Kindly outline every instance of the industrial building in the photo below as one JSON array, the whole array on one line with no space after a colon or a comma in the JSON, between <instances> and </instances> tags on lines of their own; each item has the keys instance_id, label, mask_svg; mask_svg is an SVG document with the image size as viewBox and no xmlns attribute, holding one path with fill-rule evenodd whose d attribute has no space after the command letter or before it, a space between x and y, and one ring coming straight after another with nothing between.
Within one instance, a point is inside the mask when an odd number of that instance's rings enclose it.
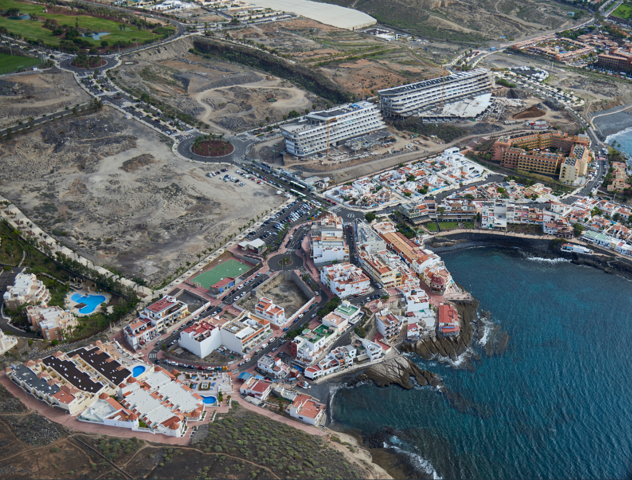
<instances>
[{"instance_id":1,"label":"industrial building","mask_svg":"<svg viewBox=\"0 0 632 480\"><path fill-rule=\"evenodd\" d=\"M462 99L480 96L491 93L493 77L489 70L482 68L478 68L465 72L461 72L388 89L378 91L382 113L386 116L394 116L405 117L413 115L418 116L427 116L431 109L450 103L454 103ZM461 109L453 109L446 113L458 113ZM478 112L480 108L470 107ZM484 98L489 103L489 96ZM443 115L443 111L438 113Z\"/></svg>"},{"instance_id":2,"label":"industrial building","mask_svg":"<svg viewBox=\"0 0 632 480\"><path fill-rule=\"evenodd\" d=\"M284 137L287 151L295 156L302 157L325 151L342 141L371 132L384 129L385 125L378 107L366 101L359 102L309 114L299 121L281 126L280 130Z\"/></svg>"}]
</instances>

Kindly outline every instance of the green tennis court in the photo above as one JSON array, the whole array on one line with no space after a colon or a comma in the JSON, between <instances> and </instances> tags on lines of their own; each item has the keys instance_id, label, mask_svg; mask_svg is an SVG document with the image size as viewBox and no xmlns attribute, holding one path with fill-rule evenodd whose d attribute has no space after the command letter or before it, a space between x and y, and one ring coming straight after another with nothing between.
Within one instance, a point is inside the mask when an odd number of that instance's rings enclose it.
<instances>
[{"instance_id":1,"label":"green tennis court","mask_svg":"<svg viewBox=\"0 0 632 480\"><path fill-rule=\"evenodd\" d=\"M193 283L198 284L202 287L207 289L221 280L227 277L235 278L247 272L251 267L244 263L230 258L229 260L223 261L212 269L204 272L192 279Z\"/></svg>"}]
</instances>

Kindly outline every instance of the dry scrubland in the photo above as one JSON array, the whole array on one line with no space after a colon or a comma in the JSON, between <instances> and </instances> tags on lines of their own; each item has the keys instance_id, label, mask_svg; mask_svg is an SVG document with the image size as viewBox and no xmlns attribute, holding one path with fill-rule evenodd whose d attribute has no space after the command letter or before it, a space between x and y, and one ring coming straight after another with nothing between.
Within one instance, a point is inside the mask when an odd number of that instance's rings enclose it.
<instances>
[{"instance_id":1,"label":"dry scrubland","mask_svg":"<svg viewBox=\"0 0 632 480\"><path fill-rule=\"evenodd\" d=\"M36 117L45 113L49 113L67 107L71 108L76 104L88 102L91 97L79 87L71 74L54 69L45 73L21 76L7 77L0 79L0 127L13 125L20 121L26 122L29 116Z\"/></svg>"},{"instance_id":2,"label":"dry scrubland","mask_svg":"<svg viewBox=\"0 0 632 480\"><path fill-rule=\"evenodd\" d=\"M272 121L279 121L292 110L303 111L319 101L318 97L298 88L287 81L228 62L212 62L187 52L193 45L186 39L133 55L134 65L122 65L117 71L117 80L128 87L141 90L195 117L199 120L213 125L218 129L226 131L241 131L256 126L267 117ZM267 101L272 94L278 102Z\"/></svg>"},{"instance_id":3,"label":"dry scrubland","mask_svg":"<svg viewBox=\"0 0 632 480\"><path fill-rule=\"evenodd\" d=\"M115 110L105 108L102 112L49 125L4 144L0 154L0 192L13 201L35 222L98 263L113 267L130 276L146 278L151 283L158 283L187 262L195 263L200 253L223 241L251 219L281 203L282 199L266 186L251 184L241 187L206 177L205 173L218 168L184 161L174 155L164 137L132 120L127 120Z\"/></svg>"},{"instance_id":4,"label":"dry scrubland","mask_svg":"<svg viewBox=\"0 0 632 480\"><path fill-rule=\"evenodd\" d=\"M538 33L543 30L557 29L573 23L567 12L575 10L571 7L551 2L535 0L459 0L327 0L328 2L357 9L371 15L383 24L401 28L421 37L456 44L463 43L470 44L492 40L502 40L501 35L517 40Z\"/></svg>"},{"instance_id":5,"label":"dry scrubland","mask_svg":"<svg viewBox=\"0 0 632 480\"><path fill-rule=\"evenodd\" d=\"M63 427L26 408L22 402L0 385L0 443L3 447L0 453L0 479L85 479L138 478L171 479L194 478L203 480L209 478L229 478L234 480L302 478L390 478L380 468L370 463L370 455L352 445L344 446L326 438L314 437L292 427L249 411L236 407L228 415L218 415L215 423L202 426L194 438L191 447L161 445L159 435L151 442L130 438L120 438L77 432Z\"/></svg>"}]
</instances>

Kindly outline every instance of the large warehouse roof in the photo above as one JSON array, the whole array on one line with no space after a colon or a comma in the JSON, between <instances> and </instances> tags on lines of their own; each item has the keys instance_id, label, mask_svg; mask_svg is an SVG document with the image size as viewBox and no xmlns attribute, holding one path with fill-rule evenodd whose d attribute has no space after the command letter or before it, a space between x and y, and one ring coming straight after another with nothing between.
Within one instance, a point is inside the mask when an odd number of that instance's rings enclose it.
<instances>
[{"instance_id":1,"label":"large warehouse roof","mask_svg":"<svg viewBox=\"0 0 632 480\"><path fill-rule=\"evenodd\" d=\"M276 10L294 13L317 21L324 24L351 30L368 27L377 23L375 19L365 13L336 5L305 0L251 0L251 3L263 7L267 7Z\"/></svg>"}]
</instances>

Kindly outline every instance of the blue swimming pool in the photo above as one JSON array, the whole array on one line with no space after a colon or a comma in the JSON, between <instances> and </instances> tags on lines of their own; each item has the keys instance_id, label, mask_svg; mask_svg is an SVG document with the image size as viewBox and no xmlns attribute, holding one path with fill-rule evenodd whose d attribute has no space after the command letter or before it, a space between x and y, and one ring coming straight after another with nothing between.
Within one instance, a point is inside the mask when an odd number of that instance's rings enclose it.
<instances>
[{"instance_id":1,"label":"blue swimming pool","mask_svg":"<svg viewBox=\"0 0 632 480\"><path fill-rule=\"evenodd\" d=\"M137 377L146 371L146 367L141 365L133 367L132 373L133 377Z\"/></svg>"},{"instance_id":2,"label":"blue swimming pool","mask_svg":"<svg viewBox=\"0 0 632 480\"><path fill-rule=\"evenodd\" d=\"M106 297L102 295L83 295L76 293L71 296L71 298L74 302L81 303L85 304L86 306L80 309L78 313L85 314L89 314L94 312L97 306L104 302L106 299Z\"/></svg>"},{"instance_id":3,"label":"blue swimming pool","mask_svg":"<svg viewBox=\"0 0 632 480\"><path fill-rule=\"evenodd\" d=\"M212 396L202 396L203 400L203 403L209 405L215 404L217 401L216 397Z\"/></svg>"}]
</instances>

